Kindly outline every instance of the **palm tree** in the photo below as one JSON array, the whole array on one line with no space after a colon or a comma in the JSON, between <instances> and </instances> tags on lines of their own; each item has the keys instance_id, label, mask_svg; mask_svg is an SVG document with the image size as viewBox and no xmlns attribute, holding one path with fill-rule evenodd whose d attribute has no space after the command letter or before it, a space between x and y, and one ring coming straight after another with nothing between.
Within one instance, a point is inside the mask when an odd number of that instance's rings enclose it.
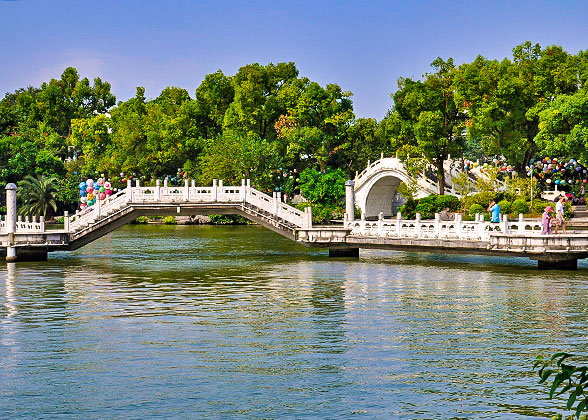
<instances>
[{"instance_id":1,"label":"palm tree","mask_svg":"<svg viewBox=\"0 0 588 420\"><path fill-rule=\"evenodd\" d=\"M36 178L28 174L19 185L18 194L22 204L18 214L33 216L42 216L46 218L50 211L57 212L57 206L56 202L57 196L57 179L54 177L47 178L43 175L38 175Z\"/></svg>"}]
</instances>

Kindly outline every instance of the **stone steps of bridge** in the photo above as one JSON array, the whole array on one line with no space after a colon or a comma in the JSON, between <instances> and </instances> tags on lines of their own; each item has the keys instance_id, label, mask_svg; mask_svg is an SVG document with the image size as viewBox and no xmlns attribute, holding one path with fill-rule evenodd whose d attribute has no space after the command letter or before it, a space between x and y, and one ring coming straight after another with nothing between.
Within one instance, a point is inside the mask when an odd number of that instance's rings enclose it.
<instances>
[{"instance_id":1,"label":"stone steps of bridge","mask_svg":"<svg viewBox=\"0 0 588 420\"><path fill-rule=\"evenodd\" d=\"M576 219L581 219L585 218L588 219L588 211L586 207L586 206L581 205L583 206L572 206L573 212L574 210L574 214L573 218Z\"/></svg>"}]
</instances>

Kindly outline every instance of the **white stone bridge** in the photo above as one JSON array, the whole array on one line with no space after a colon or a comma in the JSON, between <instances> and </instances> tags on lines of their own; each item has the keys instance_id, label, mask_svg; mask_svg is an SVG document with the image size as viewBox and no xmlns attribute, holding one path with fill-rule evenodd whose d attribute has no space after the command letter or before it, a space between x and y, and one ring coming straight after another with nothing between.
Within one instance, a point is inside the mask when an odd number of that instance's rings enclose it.
<instances>
[{"instance_id":1,"label":"white stone bridge","mask_svg":"<svg viewBox=\"0 0 588 420\"><path fill-rule=\"evenodd\" d=\"M438 214L434 220L422 220L418 214L416 220L404 220L399 213L394 218L385 216L383 211L379 212L376 220L368 220L364 211L360 220L353 220L354 196L353 182L347 182L347 212L342 225L313 226L310 208L300 211L283 202L279 193L269 196L255 189L245 180L238 186L224 186L222 181L214 181L212 186L200 187L186 181L184 186L178 187L163 185L158 181L156 186L131 185L130 180L126 188L91 207L72 215L64 214L64 229L48 230L43 220L16 217L16 185L7 185L7 215L0 219L0 249L7 261L28 260L46 260L48 252L75 250L103 236L140 216L153 215L184 215L239 214L304 246L328 248L331 256L359 256L359 248L373 248L419 252L450 253L525 257L537 260L540 267L576 268L578 259L588 258L588 233L541 235L539 222L525 220L521 217L512 222L505 218L499 223L487 223L479 216L476 221L464 221L458 213L453 220L441 220ZM381 186L373 174L372 190Z\"/></svg>"}]
</instances>

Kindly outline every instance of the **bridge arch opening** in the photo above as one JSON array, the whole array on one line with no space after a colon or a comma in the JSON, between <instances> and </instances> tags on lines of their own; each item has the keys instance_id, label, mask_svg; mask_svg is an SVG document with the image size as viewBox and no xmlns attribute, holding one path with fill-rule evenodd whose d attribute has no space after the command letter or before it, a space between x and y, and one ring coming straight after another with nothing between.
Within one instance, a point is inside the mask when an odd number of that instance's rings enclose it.
<instances>
[{"instance_id":1,"label":"bridge arch opening","mask_svg":"<svg viewBox=\"0 0 588 420\"><path fill-rule=\"evenodd\" d=\"M365 207L365 213L367 218L377 218L381 211L385 217L391 217L397 212L397 208L406 202L406 199L397 192L398 187L402 181L399 177L389 175L379 178L369 189L366 196Z\"/></svg>"}]
</instances>

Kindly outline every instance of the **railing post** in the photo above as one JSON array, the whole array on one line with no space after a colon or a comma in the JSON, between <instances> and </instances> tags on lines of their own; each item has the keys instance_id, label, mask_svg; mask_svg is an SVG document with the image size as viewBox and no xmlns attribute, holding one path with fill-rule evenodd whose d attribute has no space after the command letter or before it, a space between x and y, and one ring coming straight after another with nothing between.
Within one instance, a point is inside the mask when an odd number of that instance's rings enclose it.
<instances>
[{"instance_id":1,"label":"railing post","mask_svg":"<svg viewBox=\"0 0 588 420\"><path fill-rule=\"evenodd\" d=\"M40 228L40 232L43 233L45 232L45 220L44 216L40 216L39 220Z\"/></svg>"},{"instance_id":2,"label":"railing post","mask_svg":"<svg viewBox=\"0 0 588 420\"><path fill-rule=\"evenodd\" d=\"M366 217L365 212L362 212L361 215L360 231L362 235L366 233Z\"/></svg>"},{"instance_id":3,"label":"railing post","mask_svg":"<svg viewBox=\"0 0 588 420\"><path fill-rule=\"evenodd\" d=\"M161 195L161 183L160 179L157 179L156 181L155 194L155 201L158 202L160 201Z\"/></svg>"},{"instance_id":4,"label":"railing post","mask_svg":"<svg viewBox=\"0 0 588 420\"><path fill-rule=\"evenodd\" d=\"M415 218L415 233L417 238L420 238L421 236L420 228L421 224L421 215L420 213L416 213Z\"/></svg>"},{"instance_id":5,"label":"railing post","mask_svg":"<svg viewBox=\"0 0 588 420\"><path fill-rule=\"evenodd\" d=\"M126 195L127 203L132 202L132 182L129 178L127 181Z\"/></svg>"},{"instance_id":6,"label":"railing post","mask_svg":"<svg viewBox=\"0 0 588 420\"><path fill-rule=\"evenodd\" d=\"M191 187L194 188L196 187L196 182L193 178L191 181Z\"/></svg>"},{"instance_id":7,"label":"railing post","mask_svg":"<svg viewBox=\"0 0 588 420\"><path fill-rule=\"evenodd\" d=\"M518 227L518 234L523 234L524 232L524 216L523 214L519 214Z\"/></svg>"},{"instance_id":8,"label":"railing post","mask_svg":"<svg viewBox=\"0 0 588 420\"><path fill-rule=\"evenodd\" d=\"M5 225L6 223L6 232L9 234L14 234L16 231L17 211L16 202L16 197L17 187L14 183L10 183L5 186L6 194L6 203L7 211ZM9 242L13 242L12 241L9 237Z\"/></svg>"},{"instance_id":9,"label":"railing post","mask_svg":"<svg viewBox=\"0 0 588 420\"><path fill-rule=\"evenodd\" d=\"M353 180L349 180L345 182L346 209L346 212L348 216L349 221L354 221L355 206L354 185L355 184Z\"/></svg>"},{"instance_id":10,"label":"railing post","mask_svg":"<svg viewBox=\"0 0 588 420\"><path fill-rule=\"evenodd\" d=\"M217 201L217 193L218 181L217 179L213 179L212 188L212 201L215 202Z\"/></svg>"},{"instance_id":11,"label":"railing post","mask_svg":"<svg viewBox=\"0 0 588 420\"><path fill-rule=\"evenodd\" d=\"M312 208L309 206L304 208L303 228L312 228Z\"/></svg>"},{"instance_id":12,"label":"railing post","mask_svg":"<svg viewBox=\"0 0 588 420\"><path fill-rule=\"evenodd\" d=\"M457 213L455 215L455 226L457 238L461 239L462 237L462 215Z\"/></svg>"},{"instance_id":13,"label":"railing post","mask_svg":"<svg viewBox=\"0 0 588 420\"><path fill-rule=\"evenodd\" d=\"M378 216L378 236L383 236L383 218L384 220L383 212L380 212Z\"/></svg>"},{"instance_id":14,"label":"railing post","mask_svg":"<svg viewBox=\"0 0 588 420\"><path fill-rule=\"evenodd\" d=\"M189 201L190 198L189 193L189 180L187 179L185 179L184 184L184 201Z\"/></svg>"},{"instance_id":15,"label":"railing post","mask_svg":"<svg viewBox=\"0 0 588 420\"><path fill-rule=\"evenodd\" d=\"M440 219L440 215L439 213L435 213L434 216L435 223L434 227L435 237L438 238L440 237L440 230L441 226Z\"/></svg>"},{"instance_id":16,"label":"railing post","mask_svg":"<svg viewBox=\"0 0 588 420\"><path fill-rule=\"evenodd\" d=\"M95 211L95 215L94 219L97 220L101 217L101 200L98 198L96 201L95 206L96 210Z\"/></svg>"},{"instance_id":17,"label":"railing post","mask_svg":"<svg viewBox=\"0 0 588 420\"><path fill-rule=\"evenodd\" d=\"M241 178L240 200L244 203L246 202L246 180Z\"/></svg>"},{"instance_id":18,"label":"railing post","mask_svg":"<svg viewBox=\"0 0 588 420\"><path fill-rule=\"evenodd\" d=\"M278 203L277 192L273 192L272 195L273 213L276 217L278 213Z\"/></svg>"},{"instance_id":19,"label":"railing post","mask_svg":"<svg viewBox=\"0 0 588 420\"><path fill-rule=\"evenodd\" d=\"M140 188L141 184L140 186L140 180L138 179L134 180L136 181L136 187L139 188Z\"/></svg>"},{"instance_id":20,"label":"railing post","mask_svg":"<svg viewBox=\"0 0 588 420\"><path fill-rule=\"evenodd\" d=\"M69 213L68 211L64 211L64 230L65 232L69 232L70 226L70 218Z\"/></svg>"},{"instance_id":21,"label":"railing post","mask_svg":"<svg viewBox=\"0 0 588 420\"><path fill-rule=\"evenodd\" d=\"M166 187L168 187L168 179L166 176L164 179L164 187L168 188Z\"/></svg>"},{"instance_id":22,"label":"railing post","mask_svg":"<svg viewBox=\"0 0 588 420\"><path fill-rule=\"evenodd\" d=\"M502 230L504 234L509 234L508 217L505 213L502 217L503 217L502 226Z\"/></svg>"},{"instance_id":23,"label":"railing post","mask_svg":"<svg viewBox=\"0 0 588 420\"><path fill-rule=\"evenodd\" d=\"M396 226L397 236L400 237L401 235L402 216L401 212L398 212L396 216Z\"/></svg>"}]
</instances>

